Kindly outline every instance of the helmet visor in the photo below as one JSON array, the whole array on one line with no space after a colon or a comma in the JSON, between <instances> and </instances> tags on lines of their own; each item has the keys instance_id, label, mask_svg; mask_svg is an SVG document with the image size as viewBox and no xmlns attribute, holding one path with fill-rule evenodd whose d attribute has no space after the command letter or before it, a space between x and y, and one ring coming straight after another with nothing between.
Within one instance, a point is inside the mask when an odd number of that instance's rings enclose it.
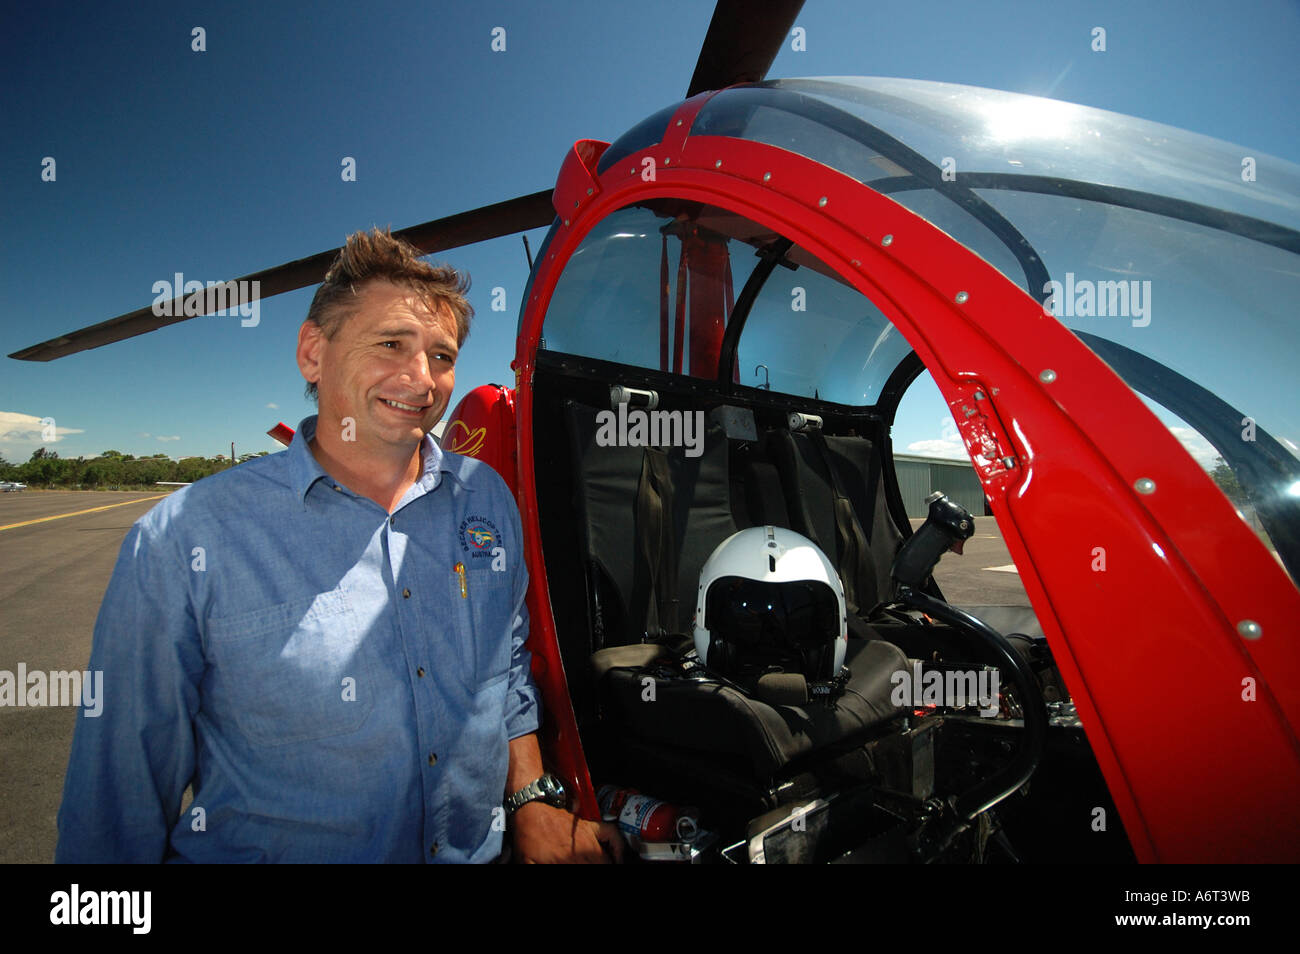
<instances>
[{"instance_id":1,"label":"helmet visor","mask_svg":"<svg viewBox=\"0 0 1300 954\"><path fill-rule=\"evenodd\" d=\"M839 606L835 592L825 583L816 581L766 582L735 576L727 576L716 579L706 594L705 625L715 639L723 639L740 651L750 664L771 664L805 672L810 653L832 646L840 631Z\"/></svg>"}]
</instances>

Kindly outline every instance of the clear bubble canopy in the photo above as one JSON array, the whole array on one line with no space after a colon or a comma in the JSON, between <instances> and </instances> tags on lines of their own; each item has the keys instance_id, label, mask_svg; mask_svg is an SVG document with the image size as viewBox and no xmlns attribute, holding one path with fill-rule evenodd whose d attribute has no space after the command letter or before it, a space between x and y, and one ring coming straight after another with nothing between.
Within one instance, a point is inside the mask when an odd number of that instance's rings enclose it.
<instances>
[{"instance_id":1,"label":"clear bubble canopy","mask_svg":"<svg viewBox=\"0 0 1300 954\"><path fill-rule=\"evenodd\" d=\"M727 137L775 146L839 171L909 209L966 246L1045 306L1141 396L1291 568L1300 568L1300 381L1293 368L1300 342L1295 303L1300 296L1300 165L1199 134L1113 112L1021 94L919 80L833 77L778 80L723 90L710 98L694 119L689 135ZM801 271L775 270L757 291L738 341L737 362L743 384L846 404L871 404L909 346L876 307L798 246L785 248L786 261ZM662 274L682 259L668 226L682 211L644 204L617 212L595 227L567 266L546 324L549 347L647 367L664 366ZM726 242L736 288L755 271L754 251L778 239L733 210L705 207L695 222ZM677 107L671 106L638 124L606 150L599 169L660 141ZM686 374L712 376L714 367L696 368L687 360L673 364ZM787 316L806 291L808 305L795 324Z\"/></svg>"},{"instance_id":2,"label":"clear bubble canopy","mask_svg":"<svg viewBox=\"0 0 1300 954\"><path fill-rule=\"evenodd\" d=\"M946 159L950 174L975 173L1052 177L1183 200L1300 230L1300 166L1236 145L1173 127L1104 110L1040 97L948 83L892 78L828 77L778 80L723 91L714 96L696 118L692 135L724 135L768 143L803 154L864 182L915 174L894 144L943 172Z\"/></svg>"}]
</instances>

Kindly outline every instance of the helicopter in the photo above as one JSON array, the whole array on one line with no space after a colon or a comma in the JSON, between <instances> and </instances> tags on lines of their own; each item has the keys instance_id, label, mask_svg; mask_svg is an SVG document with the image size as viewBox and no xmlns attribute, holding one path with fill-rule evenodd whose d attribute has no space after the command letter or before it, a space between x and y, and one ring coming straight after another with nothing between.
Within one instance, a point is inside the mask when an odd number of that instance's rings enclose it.
<instances>
[{"instance_id":1,"label":"helicopter","mask_svg":"<svg viewBox=\"0 0 1300 954\"><path fill-rule=\"evenodd\" d=\"M1266 861L1300 856L1299 654L1291 643L1300 606L1300 461L1288 440L1295 401L1260 398L1259 387L1294 388L1275 368L1297 349L1277 342L1300 254L1300 176L1293 165L1261 157L1269 182L1243 179L1242 149L1096 109L951 84L869 79L764 80L802 4L776 4L760 20L719 2L685 99L641 121L612 143L579 140L565 157L553 188L395 233L426 253L549 225L532 266L517 326L514 386L477 388L449 416L443 446L490 462L514 490L526 530L533 671L546 703L545 750L586 818L600 817L599 786L624 785L699 810L717 840L697 853L704 860L1012 860ZM688 631L702 564L734 531L786 526L815 540L843 577L855 629L850 666L867 700L820 707L807 699L767 702L704 676L675 671L668 637ZM969 527L940 499L915 533L902 509L889 431L903 394L925 372L942 393L1033 606L1014 643L992 626L998 607L950 607L930 571ZM881 687L916 662L928 671L996 670L1007 688L991 720L961 707L893 704ZM598 440L601 414L703 414L703 453ZM12 355L46 361L188 318L181 300L163 316L150 306ZM1233 502L1169 431L1172 418L1198 431L1220 454L1248 503ZM334 251L242 277L265 297L318 282ZM1198 336L1217 342L1217 368L1188 344ZM1220 339L1225 319L1243 331L1234 344ZM659 693L640 706L647 677Z\"/></svg>"}]
</instances>

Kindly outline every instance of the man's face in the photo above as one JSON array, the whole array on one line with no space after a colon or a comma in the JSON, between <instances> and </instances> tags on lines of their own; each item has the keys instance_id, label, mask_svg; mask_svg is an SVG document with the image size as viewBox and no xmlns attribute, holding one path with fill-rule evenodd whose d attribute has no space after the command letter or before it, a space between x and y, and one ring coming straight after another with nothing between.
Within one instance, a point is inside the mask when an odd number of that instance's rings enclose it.
<instances>
[{"instance_id":1,"label":"man's face","mask_svg":"<svg viewBox=\"0 0 1300 954\"><path fill-rule=\"evenodd\" d=\"M373 281L362 287L349 315L343 319L333 338L328 340L314 324L307 322L300 331L298 355L300 369L308 380L317 379L321 422L340 422L349 417L355 421L355 439L361 446L411 448L438 422L447 407L454 385L454 366L458 352L456 319L445 306L435 315L413 292L384 281Z\"/></svg>"}]
</instances>

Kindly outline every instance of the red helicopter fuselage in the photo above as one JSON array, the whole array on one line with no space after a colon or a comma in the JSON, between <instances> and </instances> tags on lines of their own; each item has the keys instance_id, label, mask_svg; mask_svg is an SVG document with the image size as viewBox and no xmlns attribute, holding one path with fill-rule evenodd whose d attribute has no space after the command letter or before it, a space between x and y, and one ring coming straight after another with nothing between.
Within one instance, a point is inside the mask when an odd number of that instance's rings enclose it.
<instances>
[{"instance_id":1,"label":"red helicopter fuselage","mask_svg":"<svg viewBox=\"0 0 1300 954\"><path fill-rule=\"evenodd\" d=\"M739 138L689 134L696 115L715 93L685 100L667 122L662 140L596 171L607 144L588 140L575 144L562 165L554 190L555 226L534 267L518 328L514 389L482 388L466 397L451 417L443 446L485 459L504 475L517 495L527 539L534 674L545 698L548 752L558 771L572 783L582 815L600 817L552 615L547 578L575 568L547 564L543 552L537 469L551 452L534 441L534 379L551 297L572 256L593 227L615 211L650 200L675 199L720 208L760 223L812 253L884 313L920 357L947 403L1071 695L1135 854L1142 861L1220 861L1294 858L1300 835L1295 806L1300 798L1300 656L1286 638L1300 616L1300 593L1207 475L1116 373L1025 291L952 237L870 186L793 151ZM725 319L735 297L725 259L704 240L684 246L679 268L691 276L690 335L679 325L683 302L666 302L662 313L660 370L680 374L685 360L697 387L718 376ZM1095 546L1106 548L1109 571L1090 572Z\"/></svg>"}]
</instances>

